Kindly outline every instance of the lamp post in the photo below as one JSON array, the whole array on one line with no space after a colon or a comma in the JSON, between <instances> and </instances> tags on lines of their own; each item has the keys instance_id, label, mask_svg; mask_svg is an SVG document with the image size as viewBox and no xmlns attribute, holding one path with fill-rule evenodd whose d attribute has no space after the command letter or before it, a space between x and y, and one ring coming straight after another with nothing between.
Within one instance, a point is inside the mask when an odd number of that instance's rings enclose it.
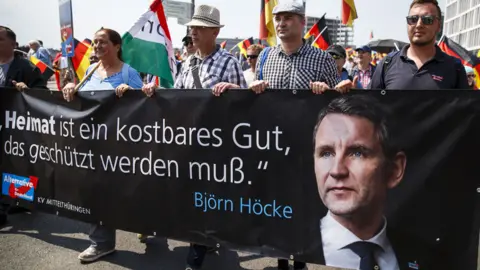
<instances>
[{"instance_id":1,"label":"lamp post","mask_svg":"<svg viewBox=\"0 0 480 270\"><path fill-rule=\"evenodd\" d=\"M195 8L195 0L191 0L192 7L191 10L191 17L193 17Z\"/></svg>"},{"instance_id":2,"label":"lamp post","mask_svg":"<svg viewBox=\"0 0 480 270\"><path fill-rule=\"evenodd\" d=\"M189 17L193 18L195 7L195 0L191 0L191 16ZM188 26L186 30L186 34L187 36L189 35L189 31Z\"/></svg>"}]
</instances>

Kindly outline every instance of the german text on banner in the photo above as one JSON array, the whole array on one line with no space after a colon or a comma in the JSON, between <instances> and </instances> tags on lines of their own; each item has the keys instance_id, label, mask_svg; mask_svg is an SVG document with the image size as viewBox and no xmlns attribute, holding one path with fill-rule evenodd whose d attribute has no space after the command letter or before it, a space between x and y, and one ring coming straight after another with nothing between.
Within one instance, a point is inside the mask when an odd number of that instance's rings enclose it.
<instances>
[{"instance_id":1,"label":"german text on banner","mask_svg":"<svg viewBox=\"0 0 480 270\"><path fill-rule=\"evenodd\" d=\"M244 90L231 90L216 98L209 90L162 89L150 98L140 91L129 90L119 99L113 91L78 92L72 102L64 102L62 93L31 89L23 92L0 88L0 102L2 199L36 211L41 211L108 227L229 249L241 250L271 257L285 258L348 269L357 269L361 259L351 261L353 250L335 253L344 246L356 246L361 239L371 241L382 252L377 263L380 269L477 269L480 217L480 173L476 153L480 153L480 97L476 91L353 91L345 96L330 90L318 96L307 90L270 90L260 95Z\"/></svg>"}]
</instances>

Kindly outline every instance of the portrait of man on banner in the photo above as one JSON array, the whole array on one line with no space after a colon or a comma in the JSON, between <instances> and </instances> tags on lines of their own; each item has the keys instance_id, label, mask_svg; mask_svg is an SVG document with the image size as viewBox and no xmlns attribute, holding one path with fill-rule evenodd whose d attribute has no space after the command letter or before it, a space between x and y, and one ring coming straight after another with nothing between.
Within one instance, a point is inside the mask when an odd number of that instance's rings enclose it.
<instances>
[{"instance_id":1,"label":"portrait of man on banner","mask_svg":"<svg viewBox=\"0 0 480 270\"><path fill-rule=\"evenodd\" d=\"M429 249L421 245L419 240L407 237L389 226L384 212L386 205L388 191L395 188L403 181L408 157L396 144L393 139L389 111L371 95L354 95L352 96L343 96L333 100L329 105L321 110L314 131L313 139L314 145L314 169L319 195L328 212L319 222L320 241L323 264L330 266L357 269L432 269L429 261L433 259Z\"/></svg>"}]
</instances>

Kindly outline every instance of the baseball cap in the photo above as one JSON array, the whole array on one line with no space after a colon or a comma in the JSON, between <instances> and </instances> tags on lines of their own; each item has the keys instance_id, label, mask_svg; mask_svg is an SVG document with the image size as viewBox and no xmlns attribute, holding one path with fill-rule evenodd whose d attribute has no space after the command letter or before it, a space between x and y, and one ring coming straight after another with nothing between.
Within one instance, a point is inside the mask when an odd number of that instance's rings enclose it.
<instances>
[{"instance_id":1,"label":"baseball cap","mask_svg":"<svg viewBox=\"0 0 480 270\"><path fill-rule=\"evenodd\" d=\"M470 73L474 73L474 72L473 68L472 68L468 66L464 66L465 68L465 70L467 74Z\"/></svg>"},{"instance_id":2,"label":"baseball cap","mask_svg":"<svg viewBox=\"0 0 480 270\"><path fill-rule=\"evenodd\" d=\"M192 41L192 37L187 35L188 36L186 36L182 39L182 43L191 43Z\"/></svg>"},{"instance_id":3,"label":"baseball cap","mask_svg":"<svg viewBox=\"0 0 480 270\"><path fill-rule=\"evenodd\" d=\"M297 14L303 16L305 15L305 10L303 4L304 3L300 3L297 1L287 0L284 2L280 3L274 7L272 14L285 13L292 13Z\"/></svg>"},{"instance_id":4,"label":"baseball cap","mask_svg":"<svg viewBox=\"0 0 480 270\"><path fill-rule=\"evenodd\" d=\"M331 45L326 51L327 53L334 54L343 58L346 58L346 51L342 46L338 45Z\"/></svg>"},{"instance_id":5,"label":"baseball cap","mask_svg":"<svg viewBox=\"0 0 480 270\"><path fill-rule=\"evenodd\" d=\"M355 49L355 51L371 52L372 51L370 47L366 45L363 46Z\"/></svg>"}]
</instances>

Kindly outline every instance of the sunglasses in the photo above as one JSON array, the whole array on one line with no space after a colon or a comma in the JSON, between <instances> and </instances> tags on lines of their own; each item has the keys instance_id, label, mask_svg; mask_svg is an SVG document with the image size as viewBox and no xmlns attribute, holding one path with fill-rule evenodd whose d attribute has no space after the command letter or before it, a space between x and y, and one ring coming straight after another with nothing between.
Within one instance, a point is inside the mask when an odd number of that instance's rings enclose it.
<instances>
[{"instance_id":1,"label":"sunglasses","mask_svg":"<svg viewBox=\"0 0 480 270\"><path fill-rule=\"evenodd\" d=\"M330 54L335 60L342 59L344 58L336 54L330 53Z\"/></svg>"},{"instance_id":2,"label":"sunglasses","mask_svg":"<svg viewBox=\"0 0 480 270\"><path fill-rule=\"evenodd\" d=\"M193 45L193 42L185 42L183 43L184 47L188 47L189 45Z\"/></svg>"},{"instance_id":3,"label":"sunglasses","mask_svg":"<svg viewBox=\"0 0 480 270\"><path fill-rule=\"evenodd\" d=\"M422 22L425 25L432 25L437 17L432 15L425 15L423 16L414 15L410 16L406 16L407 24L412 25L416 25L418 22L420 18Z\"/></svg>"},{"instance_id":4,"label":"sunglasses","mask_svg":"<svg viewBox=\"0 0 480 270\"><path fill-rule=\"evenodd\" d=\"M477 76L474 74L467 74L467 77L470 78L474 78Z\"/></svg>"},{"instance_id":5,"label":"sunglasses","mask_svg":"<svg viewBox=\"0 0 480 270\"><path fill-rule=\"evenodd\" d=\"M247 55L247 59L254 59L258 58L258 55Z\"/></svg>"}]
</instances>

